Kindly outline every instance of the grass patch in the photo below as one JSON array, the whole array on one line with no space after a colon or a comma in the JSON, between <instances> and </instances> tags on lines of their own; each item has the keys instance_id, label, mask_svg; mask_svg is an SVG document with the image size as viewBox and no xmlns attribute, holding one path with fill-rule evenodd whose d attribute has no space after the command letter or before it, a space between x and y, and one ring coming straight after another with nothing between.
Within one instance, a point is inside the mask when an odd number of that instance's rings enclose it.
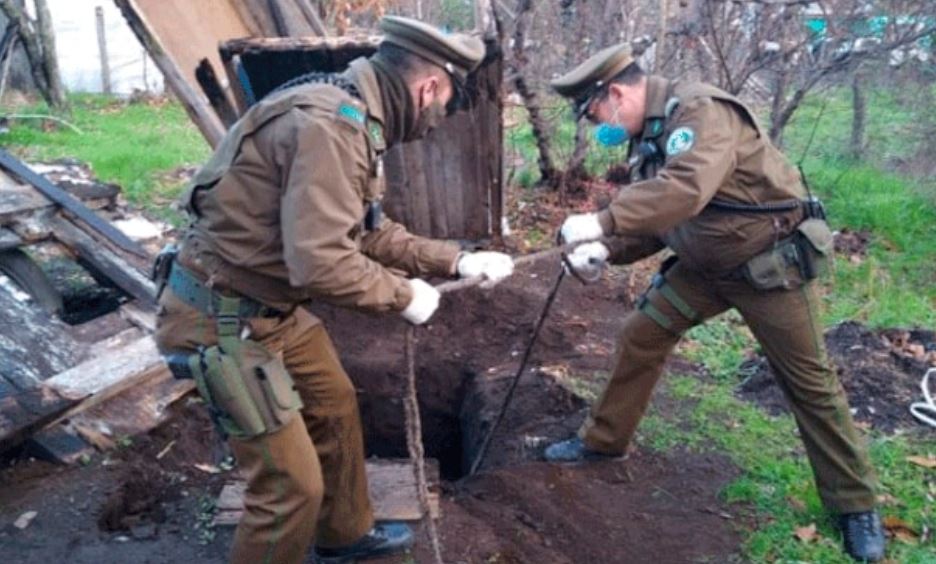
<instances>
[{"instance_id":1,"label":"grass patch","mask_svg":"<svg viewBox=\"0 0 936 564\"><path fill-rule=\"evenodd\" d=\"M210 154L210 149L181 106L177 102L129 103L113 98L96 95L73 95L71 101L73 114L68 119L82 130L81 134L64 127L45 132L38 121L17 121L8 134L0 136L0 143L22 158L29 160L49 160L68 157L87 162L102 181L120 184L128 201L170 219L176 218L168 206L183 189L183 182L172 178L170 173L181 167L200 165ZM17 113L48 113L47 108L41 104L34 107L19 109Z\"/></svg>"},{"instance_id":2,"label":"grass patch","mask_svg":"<svg viewBox=\"0 0 936 564\"><path fill-rule=\"evenodd\" d=\"M703 383L692 377L674 376L667 381L671 395L693 400L695 406L691 411L668 416L652 413L640 424L640 441L652 448L665 451L677 446L698 450L716 450L727 454L744 472L721 493L729 503L744 503L754 508L757 525L746 540L744 547L745 555L752 562L783 561L832 562L851 562L841 550L838 534L823 508L814 487L812 474L791 416L772 417L756 407L734 397L731 382ZM936 513L927 499L936 489L931 471L908 463L905 457L936 451L936 439L911 441L907 438L873 435L870 439L870 453L882 484L882 493L895 502L881 508L883 515L897 517L919 532L936 527ZM925 545L916 545L893 541L889 543L888 556L895 562L931 562L935 543L930 539ZM817 542L806 544L793 537L794 529L812 524L817 524L821 537ZM684 418L679 425L673 415Z\"/></svg>"}]
</instances>

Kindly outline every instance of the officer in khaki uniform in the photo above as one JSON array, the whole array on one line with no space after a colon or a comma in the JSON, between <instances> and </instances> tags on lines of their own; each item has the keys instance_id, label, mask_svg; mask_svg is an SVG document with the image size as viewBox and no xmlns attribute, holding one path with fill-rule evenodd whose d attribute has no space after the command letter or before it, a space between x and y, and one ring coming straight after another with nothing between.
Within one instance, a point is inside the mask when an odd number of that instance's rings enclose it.
<instances>
[{"instance_id":1,"label":"officer in khaki uniform","mask_svg":"<svg viewBox=\"0 0 936 564\"><path fill-rule=\"evenodd\" d=\"M163 283L156 340L177 374L190 374L230 443L247 483L244 516L236 532L230 560L240 563L303 563L312 542L321 562L343 562L406 550L412 543L411 530L400 524L374 525L365 476L363 438L354 389L322 324L300 305L318 299L371 312L397 312L414 325L426 322L438 306L439 293L419 277L485 277L493 283L511 274L514 262L505 254L485 252L463 253L457 245L416 237L381 214L380 201L384 188L382 154L390 145L420 138L462 102L467 74L479 64L484 52L483 43L464 34L446 34L413 19L386 17L380 23L386 37L372 58L355 60L344 74L308 74L288 83L255 105L234 125L208 163L196 174L185 200L193 220L176 254L164 253L157 262L157 279Z\"/></svg>"},{"instance_id":2,"label":"officer in khaki uniform","mask_svg":"<svg viewBox=\"0 0 936 564\"><path fill-rule=\"evenodd\" d=\"M574 269L593 278L607 260L620 264L633 262L668 247L674 254L623 324L613 376L577 437L551 445L545 452L547 460L572 461L622 455L633 436L668 355L686 330L733 307L740 312L765 352L796 417L823 503L839 515L847 553L860 560L882 559L885 541L875 506L876 479L852 421L847 399L824 350L814 280L832 244L819 202L805 196L801 177L770 142L747 107L734 97L712 86L648 76L632 60L628 46L619 45L603 50L551 84L560 94L573 100L578 113L596 123L595 138L602 145L619 145L631 140L629 164L631 179L605 211L568 216L560 231L565 243L584 242L569 256ZM608 236L608 245L593 240Z\"/></svg>"}]
</instances>

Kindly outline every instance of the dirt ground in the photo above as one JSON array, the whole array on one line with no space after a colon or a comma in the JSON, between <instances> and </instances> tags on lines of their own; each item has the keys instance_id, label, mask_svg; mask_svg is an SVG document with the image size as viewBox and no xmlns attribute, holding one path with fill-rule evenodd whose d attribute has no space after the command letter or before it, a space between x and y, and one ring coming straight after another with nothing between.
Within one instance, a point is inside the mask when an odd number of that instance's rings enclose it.
<instances>
[{"instance_id":1,"label":"dirt ground","mask_svg":"<svg viewBox=\"0 0 936 564\"><path fill-rule=\"evenodd\" d=\"M637 448L626 460L578 466L549 465L538 460L544 443L571 435L583 419L585 403L569 391L556 373L602 374L609 368L617 322L632 307L633 289L643 286L648 272L615 273L599 284L583 288L571 277L564 283L528 370L482 471L471 478L462 477L492 419L557 270L556 264L539 264L492 290L473 290L445 297L439 315L419 333L417 359L427 452L440 460L443 473L441 534L449 562L520 562L727 561L736 558L742 516L731 515L716 494L738 471L723 457L680 452L657 454ZM27 452L5 460L0 474L0 562L66 561L75 563L130 562L223 562L233 530L208 528L214 497L234 472L205 473L217 469L225 454L199 404L183 399L170 423L80 467L62 468L29 459ZM402 406L402 323L396 319L316 307L333 335L349 373L357 384L370 455L397 456L405 454ZM39 513L24 530L12 523L29 510ZM428 543L421 537L414 559L428 562Z\"/></svg>"},{"instance_id":2,"label":"dirt ground","mask_svg":"<svg viewBox=\"0 0 936 564\"><path fill-rule=\"evenodd\" d=\"M829 354L837 369L838 376L848 395L853 414L858 425L886 432L924 430L923 426L910 413L908 407L912 402L921 400L920 381L929 367L936 366L936 335L933 331L892 329L876 332L855 322L844 322L827 331L825 338ZM787 412L787 404L766 360L759 357L742 367L742 371L750 371L751 375L739 388L739 396L755 402L774 414Z\"/></svg>"}]
</instances>

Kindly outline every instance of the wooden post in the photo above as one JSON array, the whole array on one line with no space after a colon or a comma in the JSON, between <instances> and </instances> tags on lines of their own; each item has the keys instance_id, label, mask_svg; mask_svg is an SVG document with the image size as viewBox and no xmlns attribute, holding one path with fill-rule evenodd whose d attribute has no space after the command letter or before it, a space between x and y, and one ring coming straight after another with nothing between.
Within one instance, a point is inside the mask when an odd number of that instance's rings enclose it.
<instances>
[{"instance_id":1,"label":"wooden post","mask_svg":"<svg viewBox=\"0 0 936 564\"><path fill-rule=\"evenodd\" d=\"M95 9L97 28L97 34L101 66L101 72L102 90L104 94L112 95L112 90L109 61L107 49L104 14L102 6L97 6Z\"/></svg>"}]
</instances>

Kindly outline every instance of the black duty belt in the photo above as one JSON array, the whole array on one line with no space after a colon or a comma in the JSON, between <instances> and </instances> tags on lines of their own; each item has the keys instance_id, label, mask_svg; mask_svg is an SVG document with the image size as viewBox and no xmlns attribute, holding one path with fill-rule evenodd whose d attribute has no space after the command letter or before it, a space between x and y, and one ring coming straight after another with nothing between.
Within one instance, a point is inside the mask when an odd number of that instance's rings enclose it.
<instances>
[{"instance_id":1,"label":"black duty belt","mask_svg":"<svg viewBox=\"0 0 936 564\"><path fill-rule=\"evenodd\" d=\"M167 284L174 294L184 302L210 317L216 317L221 310L221 303L223 299L230 300L232 296L225 296L208 287L193 273L175 261L172 265ZM242 319L257 318L276 318L285 316L286 312L265 305L248 297L242 296L235 296L240 301L237 307L238 317Z\"/></svg>"}]
</instances>

